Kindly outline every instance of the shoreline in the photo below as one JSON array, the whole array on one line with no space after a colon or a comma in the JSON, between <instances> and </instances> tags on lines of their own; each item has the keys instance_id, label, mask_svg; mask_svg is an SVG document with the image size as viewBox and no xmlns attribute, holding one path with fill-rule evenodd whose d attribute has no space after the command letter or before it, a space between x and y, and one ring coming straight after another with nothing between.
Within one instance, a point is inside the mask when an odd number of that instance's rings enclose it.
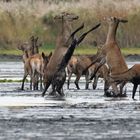
<instances>
[{"instance_id":1,"label":"shoreline","mask_svg":"<svg viewBox=\"0 0 140 140\"><path fill-rule=\"evenodd\" d=\"M9 55L9 54L0 54L0 61L22 61L22 56L21 55L11 55L11 54ZM129 54L124 56L126 61L140 61L140 54ZM88 56L92 56L92 55L88 55ZM93 55L94 55L94 54Z\"/></svg>"}]
</instances>

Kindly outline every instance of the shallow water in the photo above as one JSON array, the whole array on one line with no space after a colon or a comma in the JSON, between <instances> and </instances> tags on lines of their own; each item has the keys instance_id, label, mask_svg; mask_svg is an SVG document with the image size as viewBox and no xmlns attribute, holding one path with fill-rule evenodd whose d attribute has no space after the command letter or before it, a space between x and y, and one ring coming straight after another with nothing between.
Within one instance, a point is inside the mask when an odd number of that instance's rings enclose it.
<instances>
[{"instance_id":1,"label":"shallow water","mask_svg":"<svg viewBox=\"0 0 140 140\"><path fill-rule=\"evenodd\" d=\"M136 93L136 97L137 101L133 101L131 98L132 88L132 84L129 83L126 85L127 89L127 97L123 98L107 98L103 96L103 82L100 78L97 89L93 91L90 86L90 90L84 90L85 82L84 78L82 76L80 83L80 87L81 89L77 91L73 83L70 86L70 90L66 90L66 84L64 87L65 97L60 99L61 98L51 98L46 95L45 99L41 97L41 91L29 91L29 83L26 83L24 92L19 90L21 83L0 83L0 139L13 140L42 140L46 139L57 140L84 140L86 139L91 140L95 139L100 140L104 139L105 140L114 139L133 140L140 139L140 109L139 92ZM23 74L23 66L22 62L0 62L0 79L16 79L20 80ZM128 62L130 68L136 62ZM72 80L73 81L75 77L73 77Z\"/></svg>"}]
</instances>

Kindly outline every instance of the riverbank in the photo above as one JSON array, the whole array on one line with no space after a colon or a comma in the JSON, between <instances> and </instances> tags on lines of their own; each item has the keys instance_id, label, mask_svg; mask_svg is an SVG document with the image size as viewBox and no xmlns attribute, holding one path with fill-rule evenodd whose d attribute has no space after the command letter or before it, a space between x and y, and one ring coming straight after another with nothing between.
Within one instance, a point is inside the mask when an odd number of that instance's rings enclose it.
<instances>
[{"instance_id":1,"label":"riverbank","mask_svg":"<svg viewBox=\"0 0 140 140\"><path fill-rule=\"evenodd\" d=\"M0 61L22 61L22 56L21 55L7 54L0 54ZM127 61L140 61L140 54L127 54L129 55L125 55L126 62Z\"/></svg>"}]
</instances>

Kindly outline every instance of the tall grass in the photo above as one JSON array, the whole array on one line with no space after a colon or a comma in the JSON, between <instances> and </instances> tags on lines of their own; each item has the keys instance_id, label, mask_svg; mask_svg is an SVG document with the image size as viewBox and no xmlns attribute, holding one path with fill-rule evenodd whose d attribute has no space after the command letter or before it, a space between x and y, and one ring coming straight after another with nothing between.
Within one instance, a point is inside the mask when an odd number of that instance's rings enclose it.
<instances>
[{"instance_id":1,"label":"tall grass","mask_svg":"<svg viewBox=\"0 0 140 140\"><path fill-rule=\"evenodd\" d=\"M84 22L86 26L85 29L89 28L93 26L98 22L102 22L102 26L92 34L88 35L84 41L83 44L91 46L95 40L99 43L103 43L105 42L108 26L104 20L104 17L113 16L126 18L129 22L124 25L122 23L120 26L117 33L117 38L119 42L121 47L140 47L140 33L139 29L140 17L140 1L138 0L79 0L19 0L11 0L11 2L6 2L0 1L0 49L16 49L18 43L21 42L27 41L30 36L33 35L39 36L44 43L44 48L50 47L50 45L52 49L55 45L55 42L57 34L59 28L59 24L54 23L53 16L63 11L73 12L80 16L80 19L75 26L82 22Z\"/></svg>"}]
</instances>

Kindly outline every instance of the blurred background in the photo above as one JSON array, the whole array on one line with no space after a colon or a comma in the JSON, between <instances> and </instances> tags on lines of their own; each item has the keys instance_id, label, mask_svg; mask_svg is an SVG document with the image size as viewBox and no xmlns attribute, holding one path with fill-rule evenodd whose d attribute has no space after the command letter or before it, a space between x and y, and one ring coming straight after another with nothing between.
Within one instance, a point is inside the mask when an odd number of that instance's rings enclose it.
<instances>
[{"instance_id":1,"label":"blurred background","mask_svg":"<svg viewBox=\"0 0 140 140\"><path fill-rule=\"evenodd\" d=\"M64 11L68 12L72 12L76 14L80 17L79 20L74 22L74 27L77 27L80 23L85 22L85 30L90 28L101 21L102 26L97 30L86 37L86 38L82 44L82 48L92 47L94 45L94 41L97 41L98 44L102 44L105 42L108 29L108 26L104 20L105 17L114 16L118 17L122 17L128 20L128 23L124 24L120 24L117 33L117 39L119 43L122 48L140 48L140 0L1 0L0 3L0 51L9 50L13 50L13 52L17 50L17 47L19 43L28 41L31 35L38 36L43 43L43 49L54 49L55 45L56 36L59 31L60 24L56 22L53 18L55 15Z\"/></svg>"}]
</instances>

